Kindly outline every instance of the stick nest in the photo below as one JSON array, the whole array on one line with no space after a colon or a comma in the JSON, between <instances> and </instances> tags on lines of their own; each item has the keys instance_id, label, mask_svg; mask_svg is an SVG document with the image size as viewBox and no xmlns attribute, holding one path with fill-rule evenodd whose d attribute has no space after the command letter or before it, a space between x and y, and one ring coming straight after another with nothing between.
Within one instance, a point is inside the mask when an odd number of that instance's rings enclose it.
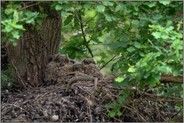
<instances>
[{"instance_id":1,"label":"stick nest","mask_svg":"<svg viewBox=\"0 0 184 123\"><path fill-rule=\"evenodd\" d=\"M143 97L136 98L134 97L128 105L121 107L121 110L123 114L121 117L116 117L112 118L108 117L108 111L105 107L105 105L117 101L119 95L118 90L123 88L113 86L114 77L104 77L92 59L85 59L81 62L77 62L69 59L66 55L57 54L51 57L50 61L46 67L45 73L45 77L43 86L26 90L20 92L12 93L7 91L3 91L1 97L1 103L2 121L5 122L10 121L39 122L57 121L68 122L91 122L128 121L164 121L168 118L173 116L176 111L172 111L172 113L165 111L155 106L159 103L153 101L153 102Z\"/></svg>"}]
</instances>

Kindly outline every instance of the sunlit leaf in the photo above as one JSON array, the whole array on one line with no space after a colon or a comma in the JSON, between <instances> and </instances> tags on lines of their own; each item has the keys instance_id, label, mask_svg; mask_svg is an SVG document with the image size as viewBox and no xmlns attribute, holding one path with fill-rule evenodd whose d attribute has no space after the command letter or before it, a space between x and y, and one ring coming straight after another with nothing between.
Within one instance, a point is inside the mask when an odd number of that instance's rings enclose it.
<instances>
[{"instance_id":1,"label":"sunlit leaf","mask_svg":"<svg viewBox=\"0 0 184 123\"><path fill-rule=\"evenodd\" d=\"M157 2L151 2L147 4L150 8L153 7L155 7L156 3Z\"/></svg>"},{"instance_id":2,"label":"sunlit leaf","mask_svg":"<svg viewBox=\"0 0 184 123\"><path fill-rule=\"evenodd\" d=\"M57 4L55 7L56 10L61 10L63 8L61 4Z\"/></svg>"},{"instance_id":3,"label":"sunlit leaf","mask_svg":"<svg viewBox=\"0 0 184 123\"><path fill-rule=\"evenodd\" d=\"M125 78L119 77L118 77L114 80L119 83L123 81Z\"/></svg>"},{"instance_id":4,"label":"sunlit leaf","mask_svg":"<svg viewBox=\"0 0 184 123\"><path fill-rule=\"evenodd\" d=\"M131 72L132 73L136 71L136 70L137 69L132 66L128 68L128 72Z\"/></svg>"},{"instance_id":5,"label":"sunlit leaf","mask_svg":"<svg viewBox=\"0 0 184 123\"><path fill-rule=\"evenodd\" d=\"M105 10L105 6L102 5L98 5L96 8L98 12L104 12Z\"/></svg>"},{"instance_id":6,"label":"sunlit leaf","mask_svg":"<svg viewBox=\"0 0 184 123\"><path fill-rule=\"evenodd\" d=\"M161 33L159 32L153 32L152 35L157 39L159 39L161 37Z\"/></svg>"},{"instance_id":7,"label":"sunlit leaf","mask_svg":"<svg viewBox=\"0 0 184 123\"><path fill-rule=\"evenodd\" d=\"M18 39L20 38L20 35L18 31L14 31L12 32L13 38Z\"/></svg>"},{"instance_id":8,"label":"sunlit leaf","mask_svg":"<svg viewBox=\"0 0 184 123\"><path fill-rule=\"evenodd\" d=\"M14 11L13 18L13 22L16 23L18 22L19 18L18 12L16 11Z\"/></svg>"},{"instance_id":9,"label":"sunlit leaf","mask_svg":"<svg viewBox=\"0 0 184 123\"><path fill-rule=\"evenodd\" d=\"M110 22L111 20L112 22L112 16L108 14L105 14L105 16L106 20Z\"/></svg>"},{"instance_id":10,"label":"sunlit leaf","mask_svg":"<svg viewBox=\"0 0 184 123\"><path fill-rule=\"evenodd\" d=\"M164 5L166 5L170 4L170 1L160 1L158 2Z\"/></svg>"},{"instance_id":11,"label":"sunlit leaf","mask_svg":"<svg viewBox=\"0 0 184 123\"><path fill-rule=\"evenodd\" d=\"M108 6L113 6L115 4L112 2L103 2L103 5Z\"/></svg>"}]
</instances>

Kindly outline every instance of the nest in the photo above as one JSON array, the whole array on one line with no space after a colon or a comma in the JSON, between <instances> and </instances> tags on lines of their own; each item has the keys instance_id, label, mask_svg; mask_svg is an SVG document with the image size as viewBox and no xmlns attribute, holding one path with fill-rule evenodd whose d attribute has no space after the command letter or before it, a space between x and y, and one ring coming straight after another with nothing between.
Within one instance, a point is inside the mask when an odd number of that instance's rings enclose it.
<instances>
[{"instance_id":1,"label":"nest","mask_svg":"<svg viewBox=\"0 0 184 123\"><path fill-rule=\"evenodd\" d=\"M108 115L108 111L105 105L113 102L117 102L119 94L118 92L124 88L116 87L113 85L114 77L103 77L103 76L93 60L89 59L85 59L81 62L75 62L74 60L70 60L67 56L58 54L52 57L49 64L47 66L45 72L45 81L43 86L19 92L13 93L6 91L2 92L1 98L1 103L2 121L5 122L14 121L21 122L19 121L30 122L46 122L50 121L55 122L94 122L110 122L137 121L153 122L155 121L159 122L164 121L173 116L178 112L176 111L169 112L157 107L158 102L152 101L144 96L135 97L135 95L126 98L131 100L127 105L123 105L120 109L123 114L122 116L110 118Z\"/></svg>"},{"instance_id":2,"label":"nest","mask_svg":"<svg viewBox=\"0 0 184 123\"><path fill-rule=\"evenodd\" d=\"M90 82L85 82L85 84L81 83L76 83L78 84L73 85L70 91L66 91L67 84L63 84L59 83L55 85L45 86L47 87L41 87L29 90L19 93L10 93L2 92L2 121L22 121L31 122L35 121L39 122L48 121L61 121L65 122L72 121L89 122L106 121L108 118L106 109L103 105L111 101L111 97L113 99L113 92L106 87L102 84L98 86L97 90L94 89L94 85ZM56 119L53 118L56 117Z\"/></svg>"}]
</instances>

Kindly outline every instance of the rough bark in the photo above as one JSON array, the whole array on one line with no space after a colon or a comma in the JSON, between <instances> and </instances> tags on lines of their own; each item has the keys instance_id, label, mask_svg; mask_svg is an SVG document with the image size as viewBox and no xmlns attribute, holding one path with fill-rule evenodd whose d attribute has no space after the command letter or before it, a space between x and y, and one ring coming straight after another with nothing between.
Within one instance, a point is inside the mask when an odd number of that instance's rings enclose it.
<instances>
[{"instance_id":1,"label":"rough bark","mask_svg":"<svg viewBox=\"0 0 184 123\"><path fill-rule=\"evenodd\" d=\"M19 84L25 88L36 87L42 84L44 75L44 71L45 67L48 62L50 56L56 53L59 47L60 42L61 28L61 21L60 12L54 11L49 10L47 1L44 4L45 12L48 16L44 19L42 24L40 30L35 29L32 25L25 25L26 29L26 30L21 38L17 41L18 45L15 47L11 45L10 44L7 48L8 54L10 61L15 69ZM32 11L33 10L37 8L31 7Z\"/></svg>"},{"instance_id":2,"label":"rough bark","mask_svg":"<svg viewBox=\"0 0 184 123\"><path fill-rule=\"evenodd\" d=\"M161 79L160 82L163 83L171 83L182 84L183 82L183 76L173 77L175 76L169 75L164 75L160 77L162 78Z\"/></svg>"}]
</instances>

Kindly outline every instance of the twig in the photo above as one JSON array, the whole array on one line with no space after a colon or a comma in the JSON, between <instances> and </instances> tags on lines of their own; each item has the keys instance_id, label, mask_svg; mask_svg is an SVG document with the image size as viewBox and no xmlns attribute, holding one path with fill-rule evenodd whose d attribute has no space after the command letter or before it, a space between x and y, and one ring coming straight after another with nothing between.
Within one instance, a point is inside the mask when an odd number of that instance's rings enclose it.
<instances>
[{"instance_id":1,"label":"twig","mask_svg":"<svg viewBox=\"0 0 184 123\"><path fill-rule=\"evenodd\" d=\"M175 113L172 117L173 118L178 115L181 111L181 108L179 111Z\"/></svg>"},{"instance_id":2,"label":"twig","mask_svg":"<svg viewBox=\"0 0 184 123\"><path fill-rule=\"evenodd\" d=\"M78 13L80 24L80 26L82 33L84 44L89 52L92 58L93 56L94 58L94 56L91 49L90 48L85 36L84 30L84 26L82 20L81 13L79 9L79 15Z\"/></svg>"},{"instance_id":3,"label":"twig","mask_svg":"<svg viewBox=\"0 0 184 123\"><path fill-rule=\"evenodd\" d=\"M97 15L97 12L94 17L90 18L86 23L87 24L93 20Z\"/></svg>"},{"instance_id":4,"label":"twig","mask_svg":"<svg viewBox=\"0 0 184 123\"><path fill-rule=\"evenodd\" d=\"M145 120L144 116L141 116L143 115L139 113L136 109L132 108L129 107L124 105L123 107L129 110L134 112L138 115L139 115L142 120L144 121L142 122L146 122L146 118Z\"/></svg>"},{"instance_id":5,"label":"twig","mask_svg":"<svg viewBox=\"0 0 184 123\"><path fill-rule=\"evenodd\" d=\"M71 78L68 82L67 86L66 91L70 91L69 90L73 84L78 82L79 81L93 81L95 86L96 86L95 80L97 80L93 77L89 76L75 76Z\"/></svg>"},{"instance_id":6,"label":"twig","mask_svg":"<svg viewBox=\"0 0 184 123\"><path fill-rule=\"evenodd\" d=\"M145 92L139 91L141 90L137 90L138 92L146 96L151 97L154 101L155 99L153 98L156 98L160 100L158 101L172 102L181 102L184 101L180 98L173 97L167 96L168 97L164 96L160 96L152 94L150 94Z\"/></svg>"},{"instance_id":7,"label":"twig","mask_svg":"<svg viewBox=\"0 0 184 123\"><path fill-rule=\"evenodd\" d=\"M183 84L183 76L173 77L175 76L169 75L162 75L160 81L162 83L170 83Z\"/></svg>"},{"instance_id":8,"label":"twig","mask_svg":"<svg viewBox=\"0 0 184 123\"><path fill-rule=\"evenodd\" d=\"M109 63L113 60L114 60L117 55L114 56L101 67L100 70L102 69Z\"/></svg>"},{"instance_id":9,"label":"twig","mask_svg":"<svg viewBox=\"0 0 184 123\"><path fill-rule=\"evenodd\" d=\"M90 122L94 122L93 121L92 113L90 107L88 107L89 109L90 118Z\"/></svg>"},{"instance_id":10,"label":"twig","mask_svg":"<svg viewBox=\"0 0 184 123\"><path fill-rule=\"evenodd\" d=\"M24 111L28 114L31 114L23 108L19 106L18 106L15 104L8 104L4 106L3 105L2 109L7 106L13 106L19 108Z\"/></svg>"},{"instance_id":11,"label":"twig","mask_svg":"<svg viewBox=\"0 0 184 123\"><path fill-rule=\"evenodd\" d=\"M26 6L19 9L17 10L20 11L28 8L39 4L41 2L36 2L36 3L29 5Z\"/></svg>"}]
</instances>

